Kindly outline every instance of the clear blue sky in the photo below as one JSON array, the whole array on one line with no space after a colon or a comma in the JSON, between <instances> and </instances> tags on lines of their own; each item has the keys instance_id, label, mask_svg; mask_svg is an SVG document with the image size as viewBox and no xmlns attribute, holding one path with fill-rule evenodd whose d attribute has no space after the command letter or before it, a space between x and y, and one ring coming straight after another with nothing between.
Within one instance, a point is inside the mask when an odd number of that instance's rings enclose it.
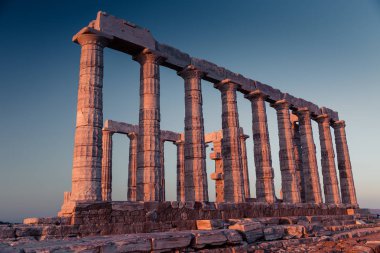
<instances>
[{"instance_id":1,"label":"clear blue sky","mask_svg":"<svg viewBox=\"0 0 380 253\"><path fill-rule=\"evenodd\" d=\"M141 1L4 1L0 1L0 82L1 86L0 99L0 220L19 221L24 217L56 215L62 202L63 192L71 190L71 170L79 65L80 47L70 41L72 36L96 17L97 10L102 10L150 29L157 40L178 48L196 57L207 59L232 70L323 106L334 108L347 123L347 134L359 202L362 207L380 208L379 132L380 54L380 1L353 0L231 1ZM104 91L104 118L134 123L138 122L138 98L139 66L129 55L105 49ZM173 71L161 67L161 128L181 132L183 128L184 108L183 81ZM114 138L114 200L126 200L128 153L129 139L117 134ZM207 82L203 82L204 113L206 133L221 128L221 110L220 93ZM171 143L165 145L165 158L167 190L167 199L174 200L175 196L176 149ZM280 184L277 126L274 108L267 107L276 187L278 192ZM249 102L240 94L238 103L241 127L251 136L251 111ZM254 171L252 141L250 137L247 144L251 189L254 194ZM317 124L313 123L314 136L320 158ZM207 160L209 174L214 170L212 161ZM210 180L210 195L214 195L213 184Z\"/></svg>"}]
</instances>

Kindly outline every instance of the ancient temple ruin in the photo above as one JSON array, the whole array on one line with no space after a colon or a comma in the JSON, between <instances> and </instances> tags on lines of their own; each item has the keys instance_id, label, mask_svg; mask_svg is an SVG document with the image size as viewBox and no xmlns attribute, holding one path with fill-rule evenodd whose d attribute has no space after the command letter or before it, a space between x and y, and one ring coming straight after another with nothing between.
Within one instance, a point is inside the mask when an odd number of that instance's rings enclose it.
<instances>
[{"instance_id":1,"label":"ancient temple ruin","mask_svg":"<svg viewBox=\"0 0 380 253\"><path fill-rule=\"evenodd\" d=\"M222 111L222 129L214 145L216 151L211 155L217 164L215 173L210 176L217 181L217 195L216 202L233 203L256 202L274 204L276 200L273 180L274 176L272 165L265 102L277 111L283 203L299 204L305 203L322 204L322 193L328 205L357 207L357 201L345 131L345 122L338 117L338 113L326 107L320 107L310 102L283 92L270 86L235 73L208 61L192 57L173 47L157 42L149 31L127 21L116 18L100 11L97 18L75 35L73 41L81 45L80 72L72 176L72 191L66 193L61 215L70 215L78 203L110 201L111 183L111 171L112 133L126 133L131 140L129 168L128 201L165 202L165 177L163 167L163 141L170 141L177 145L178 151L177 178L177 201L188 202L208 202L209 198L208 193L205 146L209 137L204 133L201 83L204 79L214 84L214 88L220 90ZM105 47L129 54L140 64L140 101L139 124L135 126L108 121L103 127L102 97L103 75L103 51ZM185 125L183 134L160 130L160 67L166 67L175 71L184 79L185 95ZM254 151L246 150L242 142L246 138L239 125L239 117L237 105L237 92L243 93L252 107L252 136L254 144ZM318 173L315 143L313 137L312 120L318 121L322 162L322 182ZM256 173L255 199L251 198L248 180L248 173ZM247 168L246 155L254 155L255 168ZM334 145L330 128L334 129L339 174L336 169Z\"/></svg>"}]
</instances>

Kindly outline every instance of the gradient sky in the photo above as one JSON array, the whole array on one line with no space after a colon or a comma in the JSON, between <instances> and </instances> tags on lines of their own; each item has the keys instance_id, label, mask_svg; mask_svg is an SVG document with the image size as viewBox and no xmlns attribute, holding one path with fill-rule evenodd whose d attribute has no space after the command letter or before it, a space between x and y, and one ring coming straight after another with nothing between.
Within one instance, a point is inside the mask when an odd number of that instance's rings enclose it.
<instances>
[{"instance_id":1,"label":"gradient sky","mask_svg":"<svg viewBox=\"0 0 380 253\"><path fill-rule=\"evenodd\" d=\"M380 56L380 1L351 0L287 1L275 0L245 1L204 1L200 0L184 1L67 1L2 1L0 3L0 82L1 86L0 99L1 126L0 141L0 221L20 221L25 217L56 215L63 201L63 192L71 190L71 170L79 65L80 47L70 41L72 36L96 17L97 10L101 10L149 29L158 41L178 48L194 57L203 58L291 94L338 111L340 116L347 124L346 128L358 198L361 207L380 208L379 132ZM104 118L138 124L138 99L139 65L128 55L106 48L105 53L104 88ZM161 67L161 129L182 132L184 123L184 94L183 81L174 71ZM114 135L113 172L113 199L126 200L129 139L122 135ZM219 91L215 90L211 83L204 81L202 85L204 105L205 131L209 132L221 129L221 103ZM167 200L175 200L176 149L169 142L165 147L165 159ZM277 123L274 109L267 106L276 188L278 194L280 183ZM251 135L251 110L249 102L239 93L238 107L241 125L247 134ZM251 190L254 194L254 171L252 138L248 138L247 145ZM314 138L318 149L317 157L320 161L318 132L317 125L313 122ZM213 162L208 157L207 164L208 174L214 170ZM209 179L210 197L214 198L214 183Z\"/></svg>"}]
</instances>

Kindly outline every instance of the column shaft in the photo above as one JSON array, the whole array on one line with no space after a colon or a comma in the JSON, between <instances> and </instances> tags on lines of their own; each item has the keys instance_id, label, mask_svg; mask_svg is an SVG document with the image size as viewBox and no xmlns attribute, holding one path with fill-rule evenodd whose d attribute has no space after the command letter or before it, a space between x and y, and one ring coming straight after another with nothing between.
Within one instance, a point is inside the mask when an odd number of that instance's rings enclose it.
<instances>
[{"instance_id":1,"label":"column shaft","mask_svg":"<svg viewBox=\"0 0 380 253\"><path fill-rule=\"evenodd\" d=\"M337 176L335 162L335 157L333 145L332 138L330 130L330 120L328 115L324 114L317 117L317 119L319 130L319 134L321 149L321 160L323 180L323 184L325 199L325 203L332 204L337 204L341 203Z\"/></svg>"},{"instance_id":2,"label":"column shaft","mask_svg":"<svg viewBox=\"0 0 380 253\"><path fill-rule=\"evenodd\" d=\"M161 58L154 53L146 49L134 58L141 64L140 73L140 100L139 123L139 131L137 145L137 177L136 181L137 187L137 195L136 197L138 201L161 201L162 194L161 193L160 184L162 176L161 173L160 140L160 84L159 65Z\"/></svg>"},{"instance_id":3,"label":"column shaft","mask_svg":"<svg viewBox=\"0 0 380 253\"><path fill-rule=\"evenodd\" d=\"M237 88L237 84L233 83L228 80L226 80L214 86L221 91L222 107L222 127L223 131L222 148L222 156L224 168L224 198L226 202L245 202L243 175L241 159L241 149L239 133L239 122L237 104L237 97L236 92Z\"/></svg>"},{"instance_id":4,"label":"column shaft","mask_svg":"<svg viewBox=\"0 0 380 253\"><path fill-rule=\"evenodd\" d=\"M300 197L302 202L305 202L305 188L303 171L302 166L302 151L300 137L299 127L298 123L298 119L295 115L291 115L297 118L296 120L292 121L293 142L294 146L294 154L296 165L296 170L297 182L298 188L300 192Z\"/></svg>"},{"instance_id":5,"label":"column shaft","mask_svg":"<svg viewBox=\"0 0 380 253\"><path fill-rule=\"evenodd\" d=\"M185 197L186 201L208 201L208 189L206 165L206 152L204 134L204 124L202 104L201 79L203 73L199 71L190 65L178 74L183 77L185 82L185 119L184 121L185 125L184 134L185 176Z\"/></svg>"},{"instance_id":6,"label":"column shaft","mask_svg":"<svg viewBox=\"0 0 380 253\"><path fill-rule=\"evenodd\" d=\"M240 127L241 131L240 137L241 153L242 167L244 187L245 198L250 198L250 187L249 178L248 165L247 158L246 143L246 139L250 137L249 136L244 134L242 127L241 129Z\"/></svg>"},{"instance_id":7,"label":"column shaft","mask_svg":"<svg viewBox=\"0 0 380 253\"><path fill-rule=\"evenodd\" d=\"M79 35L78 41L81 46L81 52L77 109L76 126L75 133L72 178L72 187L71 200L92 201L97 201L102 199L101 190L101 170L102 148L103 105L102 100L103 72L103 49L106 44L106 40L99 36L91 34Z\"/></svg>"},{"instance_id":8,"label":"column shaft","mask_svg":"<svg viewBox=\"0 0 380 253\"><path fill-rule=\"evenodd\" d=\"M113 132L103 130L102 145L103 152L101 153L103 154L102 159L102 170L101 179L102 199L104 201L111 201L112 199L112 136Z\"/></svg>"},{"instance_id":9,"label":"column shaft","mask_svg":"<svg viewBox=\"0 0 380 253\"><path fill-rule=\"evenodd\" d=\"M315 203L322 203L322 197L321 193L317 162L316 157L316 151L313 136L311 122L311 118L309 110L305 108L302 108L297 111L297 115L299 119L300 135L302 150L303 171L305 184L305 198L306 202Z\"/></svg>"},{"instance_id":10,"label":"column shaft","mask_svg":"<svg viewBox=\"0 0 380 253\"><path fill-rule=\"evenodd\" d=\"M165 150L164 146L165 140L161 140L161 144L160 148L161 152L161 179L160 183L161 197L161 201L165 201L165 163L164 150Z\"/></svg>"},{"instance_id":11,"label":"column shaft","mask_svg":"<svg viewBox=\"0 0 380 253\"><path fill-rule=\"evenodd\" d=\"M283 202L294 203L300 203L300 195L297 183L296 171L296 167L294 153L293 135L291 129L290 117L289 108L289 104L284 100L280 100L272 105L276 110L277 114L279 142L280 149L279 154L280 165L282 186Z\"/></svg>"},{"instance_id":12,"label":"column shaft","mask_svg":"<svg viewBox=\"0 0 380 253\"><path fill-rule=\"evenodd\" d=\"M274 203L275 199L274 184L274 175L272 166L271 153L268 130L265 103L265 95L258 90L250 93L244 96L251 101L252 113L252 127L254 146L254 158L256 170L256 196L257 200L261 202Z\"/></svg>"},{"instance_id":13,"label":"column shaft","mask_svg":"<svg viewBox=\"0 0 380 253\"><path fill-rule=\"evenodd\" d=\"M129 201L136 201L137 199L136 188L137 168L137 134L133 132L128 134L128 136L130 140L129 153L128 174L128 189L127 196Z\"/></svg>"},{"instance_id":14,"label":"column shaft","mask_svg":"<svg viewBox=\"0 0 380 253\"><path fill-rule=\"evenodd\" d=\"M225 202L224 193L224 169L222 155L222 139L213 142L213 153L210 153L210 159L215 161L215 172L211 174L211 179L216 181L215 182L215 198L216 196L215 202L219 203L224 202Z\"/></svg>"},{"instance_id":15,"label":"column shaft","mask_svg":"<svg viewBox=\"0 0 380 253\"><path fill-rule=\"evenodd\" d=\"M341 193L343 203L348 204L357 205L357 200L355 187L353 177L349 151L347 143L345 128L345 121L338 121L333 124L335 137L335 142L337 154L338 165L340 181Z\"/></svg>"},{"instance_id":16,"label":"column shaft","mask_svg":"<svg viewBox=\"0 0 380 253\"><path fill-rule=\"evenodd\" d=\"M177 147L177 201L181 201L184 202L185 200L185 188L184 184L185 180L184 158L184 142L181 140L180 140L175 143Z\"/></svg>"}]
</instances>

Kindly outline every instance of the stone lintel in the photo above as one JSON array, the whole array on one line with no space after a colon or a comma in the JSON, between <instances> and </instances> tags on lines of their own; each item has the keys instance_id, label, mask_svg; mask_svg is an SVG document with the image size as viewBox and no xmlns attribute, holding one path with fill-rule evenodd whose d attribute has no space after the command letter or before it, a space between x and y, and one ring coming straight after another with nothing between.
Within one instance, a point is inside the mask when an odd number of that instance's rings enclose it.
<instances>
[{"instance_id":1,"label":"stone lintel","mask_svg":"<svg viewBox=\"0 0 380 253\"><path fill-rule=\"evenodd\" d=\"M330 117L332 121L338 121L339 119L338 112L334 111L333 110L326 107L321 107L320 109L320 113L322 114L326 114Z\"/></svg>"},{"instance_id":2,"label":"stone lintel","mask_svg":"<svg viewBox=\"0 0 380 253\"><path fill-rule=\"evenodd\" d=\"M133 55L146 49L159 53L165 60L160 63L164 66L179 71L188 65L194 65L196 68L205 73L203 79L213 83L218 83L227 78L238 85L237 91L247 94L258 88L267 95L266 100L271 103L285 98L289 103L291 109L296 109L302 107L308 107L312 115L316 116L322 114L320 108L315 104L300 98L297 98L281 91L261 82L252 80L241 75L219 66L209 61L193 57L175 48L168 45L158 43L151 34L149 30L138 26L128 21L120 19L101 11L98 12L96 20L92 21L89 25L81 30L78 34L74 36L73 41L77 42L77 37L81 34L89 33L98 34L112 40L107 47ZM337 112L330 109L328 113L333 122L339 120Z\"/></svg>"}]
</instances>

